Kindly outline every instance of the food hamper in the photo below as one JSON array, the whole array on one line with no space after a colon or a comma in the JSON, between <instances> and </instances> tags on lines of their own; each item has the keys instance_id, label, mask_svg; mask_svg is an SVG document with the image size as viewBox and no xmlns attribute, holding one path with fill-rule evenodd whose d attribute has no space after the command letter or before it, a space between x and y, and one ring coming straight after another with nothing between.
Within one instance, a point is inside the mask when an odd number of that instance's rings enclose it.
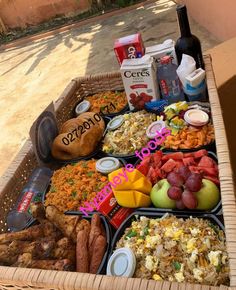
<instances>
[{"instance_id":1,"label":"food hamper","mask_svg":"<svg viewBox=\"0 0 236 290\"><path fill-rule=\"evenodd\" d=\"M135 278L125 278L113 277L102 275L86 274L70 272L19 268L0 266L0 283L1 289L98 289L161 289L227 289L226 286L215 287L202 285L150 280ZM214 75L212 69L210 56L205 56L205 61L207 76L208 93L212 111L212 116L215 129L215 133L221 188L222 207L224 219L227 249L229 258L230 272L230 287L236 287L236 205L231 167L229 156L228 147L220 105L215 84ZM56 114L59 125L63 124L67 120L73 117L73 111L75 106L81 98L89 94L94 94L106 90L121 90L123 86L122 80L119 72L115 72L76 79L72 80L59 99L55 102ZM31 142L27 140L23 147L7 171L1 179L0 187L1 201L0 219L1 227L1 232L6 232L6 218L7 214L13 207L22 188L32 171L38 165L36 160Z\"/></svg>"}]
</instances>

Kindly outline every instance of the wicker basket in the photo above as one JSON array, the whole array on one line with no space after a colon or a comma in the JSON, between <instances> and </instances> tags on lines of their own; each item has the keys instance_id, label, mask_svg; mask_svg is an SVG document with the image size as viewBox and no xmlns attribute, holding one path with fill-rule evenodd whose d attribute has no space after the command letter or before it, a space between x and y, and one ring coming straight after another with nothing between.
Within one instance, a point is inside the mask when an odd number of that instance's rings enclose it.
<instances>
[{"instance_id":1,"label":"wicker basket","mask_svg":"<svg viewBox=\"0 0 236 290\"><path fill-rule=\"evenodd\" d=\"M149 280L133 278L122 278L88 274L31 269L8 267L0 267L0 285L1 289L21 289L25 288L34 289L78 289L89 290L93 289L106 290L139 290L197 289L208 290L219 289L229 289L225 286L217 287L203 286L195 284L160 282ZM205 56L209 97L212 109L213 122L215 127L215 131L221 187L221 192L226 236L230 267L230 283L231 287L236 286L236 206L232 174L227 141L220 105L215 83L214 75L212 69L210 56ZM0 214L0 229L2 232L6 231L6 216L8 212L14 204L25 182L32 171L37 164L35 156L33 152L31 143L28 139L14 161L1 179L0 186L1 207ZM55 102L56 113L59 125L72 116L74 107L83 96L105 90L116 90L124 88L119 72L92 76L72 80L59 99Z\"/></svg>"}]
</instances>

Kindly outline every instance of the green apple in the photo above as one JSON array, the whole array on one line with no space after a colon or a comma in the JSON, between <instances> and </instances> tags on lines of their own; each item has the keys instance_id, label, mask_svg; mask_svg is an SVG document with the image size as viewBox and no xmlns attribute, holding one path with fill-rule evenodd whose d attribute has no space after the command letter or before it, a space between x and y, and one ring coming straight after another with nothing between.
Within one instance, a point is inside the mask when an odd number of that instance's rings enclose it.
<instances>
[{"instance_id":1,"label":"green apple","mask_svg":"<svg viewBox=\"0 0 236 290\"><path fill-rule=\"evenodd\" d=\"M167 179L162 179L154 185L151 191L150 195L152 202L155 207L164 208L175 208L175 201L170 199L167 194L168 189L170 188L170 184L168 183Z\"/></svg>"},{"instance_id":2,"label":"green apple","mask_svg":"<svg viewBox=\"0 0 236 290\"><path fill-rule=\"evenodd\" d=\"M205 179L203 179L202 182L203 183L202 187L200 191L194 193L197 198L198 202L198 204L197 209L202 210L209 210L215 207L219 201L220 199L220 193L218 187L212 181Z\"/></svg>"}]
</instances>

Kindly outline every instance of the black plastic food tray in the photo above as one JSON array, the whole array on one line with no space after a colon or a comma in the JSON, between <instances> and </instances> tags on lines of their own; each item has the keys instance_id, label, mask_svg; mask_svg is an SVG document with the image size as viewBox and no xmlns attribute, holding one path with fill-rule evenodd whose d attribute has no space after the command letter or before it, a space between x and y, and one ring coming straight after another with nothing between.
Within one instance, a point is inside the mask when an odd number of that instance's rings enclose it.
<instances>
[{"instance_id":1,"label":"black plastic food tray","mask_svg":"<svg viewBox=\"0 0 236 290\"><path fill-rule=\"evenodd\" d=\"M116 244L124 234L126 228L128 228L131 224L133 220L136 220L136 217L144 216L150 218L160 218L164 216L165 212L155 212L135 211L125 220L124 221L119 228L115 233L111 244L110 253L110 257L115 249ZM219 226L220 229L224 231L224 226L223 224L215 215L211 214L197 214L193 213L192 212L191 217L201 218L209 220L212 223ZM173 212L170 214L174 215L178 218L182 218L186 219L190 217L188 212L181 212L183 213L177 212Z\"/></svg>"},{"instance_id":2,"label":"black plastic food tray","mask_svg":"<svg viewBox=\"0 0 236 290\"><path fill-rule=\"evenodd\" d=\"M98 274L105 274L106 272L106 266L110 250L111 243L112 239L111 229L110 225L107 221L106 219L103 215L99 214L100 217L103 225L105 229L107 242L107 248L105 253L98 270L97 273ZM82 219L85 219L90 221L92 218L92 214L87 215L89 216L82 215ZM70 214L68 211L66 214L67 215L79 215L77 211L73 212L71 210Z\"/></svg>"},{"instance_id":3,"label":"black plastic food tray","mask_svg":"<svg viewBox=\"0 0 236 290\"><path fill-rule=\"evenodd\" d=\"M211 210L210 211L194 210L184 210L188 215L197 214L204 214L208 213L218 215L222 215L222 206L221 199L216 206ZM184 211L182 210L175 209L161 208L156 208L152 206L148 207L146 207L138 208L139 211L143 211L158 212L166 212L170 213L174 212L178 212L182 213ZM210 151L208 151L208 156L218 163L218 160L216 154ZM142 161L138 160L135 164L135 167ZM164 154L173 153L171 152L164 152ZM180 152L179 150L178 152ZM220 191L220 188L219 189Z\"/></svg>"}]
</instances>

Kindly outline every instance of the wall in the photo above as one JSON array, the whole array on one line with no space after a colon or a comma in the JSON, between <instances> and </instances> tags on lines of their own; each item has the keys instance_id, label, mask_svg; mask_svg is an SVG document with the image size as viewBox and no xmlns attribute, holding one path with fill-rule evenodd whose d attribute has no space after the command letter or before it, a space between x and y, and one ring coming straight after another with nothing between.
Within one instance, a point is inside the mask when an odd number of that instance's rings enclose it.
<instances>
[{"instance_id":1,"label":"wall","mask_svg":"<svg viewBox=\"0 0 236 290\"><path fill-rule=\"evenodd\" d=\"M188 12L199 24L203 26L220 40L224 41L236 36L236 0L226 0L222 1L218 0L177 0L174 2L182 3L187 5Z\"/></svg>"},{"instance_id":2,"label":"wall","mask_svg":"<svg viewBox=\"0 0 236 290\"><path fill-rule=\"evenodd\" d=\"M81 13L88 10L90 7L90 0L0 0L0 17L5 25L10 28L21 27L25 27L31 25L35 25L54 17L58 15L68 15L77 13Z\"/></svg>"}]
</instances>

